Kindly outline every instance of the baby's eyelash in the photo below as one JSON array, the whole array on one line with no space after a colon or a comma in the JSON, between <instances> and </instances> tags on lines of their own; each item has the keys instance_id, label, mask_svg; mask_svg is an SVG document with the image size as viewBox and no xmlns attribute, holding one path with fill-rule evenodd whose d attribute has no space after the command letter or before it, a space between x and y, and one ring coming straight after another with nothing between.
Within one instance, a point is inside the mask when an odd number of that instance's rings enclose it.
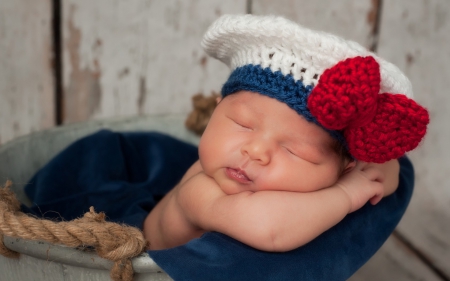
<instances>
[{"instance_id":1,"label":"baby's eyelash","mask_svg":"<svg viewBox=\"0 0 450 281\"><path fill-rule=\"evenodd\" d=\"M320 162L316 160L315 159L314 157L310 156L307 155L309 154L306 154L301 150L297 152L297 153L287 147L283 146L286 151L287 151L292 155L298 158L316 165L320 164Z\"/></svg>"},{"instance_id":2,"label":"baby's eyelash","mask_svg":"<svg viewBox=\"0 0 450 281\"><path fill-rule=\"evenodd\" d=\"M251 128L247 126L242 124L243 123L238 122L234 120L232 121L234 122L238 125L244 128L249 129Z\"/></svg>"},{"instance_id":3,"label":"baby's eyelash","mask_svg":"<svg viewBox=\"0 0 450 281\"><path fill-rule=\"evenodd\" d=\"M288 148L286 147L284 148L290 153L295 156L299 156L298 155Z\"/></svg>"}]
</instances>

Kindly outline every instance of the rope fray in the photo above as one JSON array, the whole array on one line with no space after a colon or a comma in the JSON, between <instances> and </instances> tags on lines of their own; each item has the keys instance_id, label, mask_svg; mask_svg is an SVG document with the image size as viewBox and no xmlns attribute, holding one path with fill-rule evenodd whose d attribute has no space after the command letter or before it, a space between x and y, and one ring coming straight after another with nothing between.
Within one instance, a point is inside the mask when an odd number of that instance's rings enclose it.
<instances>
[{"instance_id":1,"label":"rope fray","mask_svg":"<svg viewBox=\"0 0 450 281\"><path fill-rule=\"evenodd\" d=\"M93 207L81 218L65 222L55 222L50 220L34 218L25 214L20 211L20 203L10 189L12 182L8 180L3 188L0 187L0 254L8 257L17 258L20 254L6 248L3 242L3 235L23 239L44 241L50 243L63 245L74 248L87 246L94 247L99 256L114 262L110 275L111 279L115 281L132 281L134 273L130 259L140 254L145 250L147 243L143 236L142 232L137 228L105 221L105 214L95 212Z\"/></svg>"},{"instance_id":2,"label":"rope fray","mask_svg":"<svg viewBox=\"0 0 450 281\"><path fill-rule=\"evenodd\" d=\"M191 131L195 133L200 136L202 135L207 125L214 110L217 105L217 98L221 96L213 91L210 96L205 96L201 93L196 94L192 97L192 101L193 109L185 121L185 126Z\"/></svg>"}]
</instances>

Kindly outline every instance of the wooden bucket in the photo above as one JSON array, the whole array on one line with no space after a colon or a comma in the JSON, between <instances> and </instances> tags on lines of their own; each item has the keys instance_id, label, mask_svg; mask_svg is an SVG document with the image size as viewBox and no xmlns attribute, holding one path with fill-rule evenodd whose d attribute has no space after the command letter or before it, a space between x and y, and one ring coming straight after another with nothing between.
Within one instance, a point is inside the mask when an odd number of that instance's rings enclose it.
<instances>
[{"instance_id":1,"label":"wooden bucket","mask_svg":"<svg viewBox=\"0 0 450 281\"><path fill-rule=\"evenodd\" d=\"M59 127L31 134L12 141L0 147L0 181L4 184L8 178L13 181L13 190L20 201L26 205L31 204L23 190L29 179L54 156L74 141L102 129L110 129L114 131L156 131L161 132L197 145L199 138L187 130L184 126L185 115L161 115L155 116L115 119L104 121L92 121ZM98 257L95 253L37 241L32 241L8 237L3 237L6 247L21 254L19 259L11 259L0 255L0 273L2 281L32 281L88 280L101 281L111 280L109 276L113 262ZM131 261L135 272L134 280L172 280L147 254L143 253Z\"/></svg>"}]
</instances>

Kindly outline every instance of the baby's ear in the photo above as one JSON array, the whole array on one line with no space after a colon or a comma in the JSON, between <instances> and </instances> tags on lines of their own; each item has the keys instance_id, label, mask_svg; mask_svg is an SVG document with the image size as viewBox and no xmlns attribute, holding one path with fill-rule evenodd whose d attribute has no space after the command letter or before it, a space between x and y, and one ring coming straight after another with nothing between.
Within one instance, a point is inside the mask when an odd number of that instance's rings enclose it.
<instances>
[{"instance_id":1,"label":"baby's ear","mask_svg":"<svg viewBox=\"0 0 450 281\"><path fill-rule=\"evenodd\" d=\"M219 104L222 99L221 95L220 97L219 95L216 99L216 104Z\"/></svg>"},{"instance_id":2,"label":"baby's ear","mask_svg":"<svg viewBox=\"0 0 450 281\"><path fill-rule=\"evenodd\" d=\"M344 168L343 172L341 173L344 174L345 174L351 171L356 165L356 160L352 160L348 162Z\"/></svg>"}]
</instances>

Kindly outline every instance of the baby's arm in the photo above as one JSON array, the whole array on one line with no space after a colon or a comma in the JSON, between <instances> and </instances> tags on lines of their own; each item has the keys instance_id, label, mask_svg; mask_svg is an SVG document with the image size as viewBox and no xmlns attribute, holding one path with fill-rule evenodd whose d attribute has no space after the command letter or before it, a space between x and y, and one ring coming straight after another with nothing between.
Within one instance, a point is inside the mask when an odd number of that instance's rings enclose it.
<instances>
[{"instance_id":1,"label":"baby's arm","mask_svg":"<svg viewBox=\"0 0 450 281\"><path fill-rule=\"evenodd\" d=\"M337 183L332 187L309 193L302 193L282 191L265 191L253 192L247 191L232 195L226 195L218 188L204 188L209 185L216 185L215 181L202 173L195 176L188 180L178 194L178 202L188 220L193 224L207 231L215 231L223 233L257 249L268 251L286 251L294 249L307 243L342 220L347 214L360 208L369 200L374 204L382 198L383 192L382 175L380 170L373 167L357 166Z\"/></svg>"}]
</instances>

